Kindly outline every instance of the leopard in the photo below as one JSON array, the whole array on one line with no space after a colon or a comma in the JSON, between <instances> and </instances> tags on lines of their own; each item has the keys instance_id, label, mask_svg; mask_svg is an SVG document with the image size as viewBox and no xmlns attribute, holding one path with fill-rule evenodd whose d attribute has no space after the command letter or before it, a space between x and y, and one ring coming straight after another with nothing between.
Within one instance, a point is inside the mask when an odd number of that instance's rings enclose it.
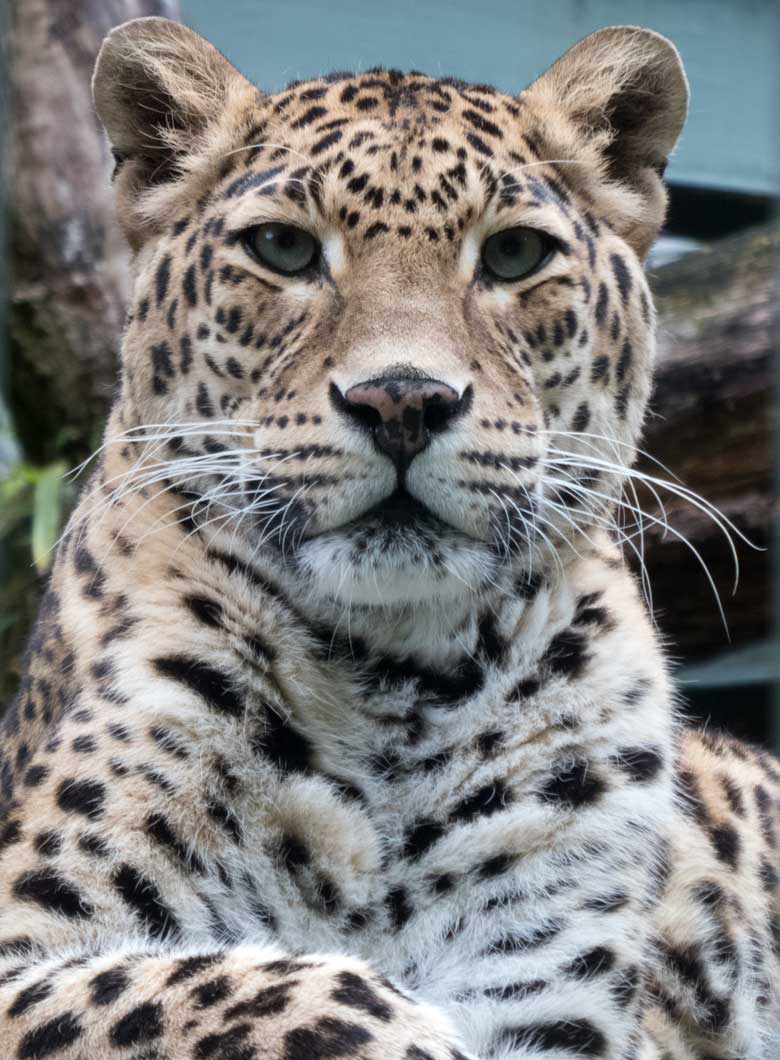
<instances>
[{"instance_id":1,"label":"leopard","mask_svg":"<svg viewBox=\"0 0 780 1060\"><path fill-rule=\"evenodd\" d=\"M269 94L254 86L214 47L181 23L149 17L122 24L107 36L96 63L93 98L115 160L116 211L132 255L133 290L122 343L120 382L101 448L62 540L27 651L19 694L2 721L0 780L0 1037L7 1060L774 1060L780 1053L780 935L777 838L780 769L769 753L688 724L618 517L640 514L631 476L652 384L656 318L644 264L667 210L664 170L687 115L688 85L676 47L652 30L618 25L585 37L517 96L487 85L384 68L310 78Z\"/></svg>"}]
</instances>

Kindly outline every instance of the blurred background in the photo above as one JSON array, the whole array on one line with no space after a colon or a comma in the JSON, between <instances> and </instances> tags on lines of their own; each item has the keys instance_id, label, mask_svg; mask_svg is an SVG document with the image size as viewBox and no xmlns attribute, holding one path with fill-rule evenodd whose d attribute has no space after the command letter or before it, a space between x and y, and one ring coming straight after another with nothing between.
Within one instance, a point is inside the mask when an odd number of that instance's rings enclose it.
<instances>
[{"instance_id":1,"label":"blurred background","mask_svg":"<svg viewBox=\"0 0 780 1060\"><path fill-rule=\"evenodd\" d=\"M61 0L11 0L0 12L3 47L1 77L0 298L0 703L14 692L21 652L52 557L52 549L80 485L67 474L97 447L115 382L117 349L127 295L127 259L114 223L109 180L112 162L92 114L88 83L100 40L111 26L144 14L180 18L209 38L258 86L275 92L289 81L335 70L391 66L494 84L505 92L518 92L576 40L603 25L632 24L653 28L676 42L687 69L693 95L688 126L667 172L672 198L667 225L647 264L660 315L657 382L644 447L669 470L645 461L648 473L679 480L717 506L754 547L732 534L740 570L736 593L734 555L721 529L696 506L663 492L671 532L651 523L645 533L644 558L652 585L654 614L677 665L678 684L691 715L780 751L780 574L778 528L780 484L780 240L776 207L780 181L780 5L774 0L329 0ZM657 518L660 512L649 493L641 502Z\"/></svg>"}]
</instances>

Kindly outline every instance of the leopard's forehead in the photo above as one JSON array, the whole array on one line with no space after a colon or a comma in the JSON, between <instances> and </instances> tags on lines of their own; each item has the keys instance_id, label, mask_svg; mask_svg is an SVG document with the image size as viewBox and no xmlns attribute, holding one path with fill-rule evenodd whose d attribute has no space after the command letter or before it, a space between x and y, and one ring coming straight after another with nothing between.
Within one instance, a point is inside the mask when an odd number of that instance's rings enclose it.
<instances>
[{"instance_id":1,"label":"leopard's forehead","mask_svg":"<svg viewBox=\"0 0 780 1060\"><path fill-rule=\"evenodd\" d=\"M293 82L284 90L268 97L275 116L284 116L293 129L315 126L336 119L344 125L371 117L388 133L400 140L433 131L445 125L460 133L475 151L489 157L493 148L483 137L499 141L522 114L522 101L502 93L490 85L469 83L453 77L432 77L416 71L405 72L375 68L362 74L336 72L317 79ZM323 133L336 131L338 126L316 130ZM343 137L333 137L332 142L339 142Z\"/></svg>"},{"instance_id":2,"label":"leopard's forehead","mask_svg":"<svg viewBox=\"0 0 780 1060\"><path fill-rule=\"evenodd\" d=\"M523 195L525 207L566 206L571 189L562 173L556 169L536 108L521 97L513 98L488 85L377 68L364 74L334 74L318 79L294 83L275 95L257 97L257 106L242 124L236 148L228 154L215 195L231 214L242 198L277 200L288 212L298 206L313 206L316 217L330 219L346 232L370 240L389 233L403 241L420 234L425 244L456 243L462 231L490 206L494 214L505 214Z\"/></svg>"},{"instance_id":3,"label":"leopard's forehead","mask_svg":"<svg viewBox=\"0 0 780 1060\"><path fill-rule=\"evenodd\" d=\"M376 69L360 75L333 74L321 79L294 83L282 92L261 99L257 119L248 130L246 164L252 164L251 144L278 141L276 158L283 159L286 147L300 150L306 161L321 169L358 157L376 170L396 175L401 193L404 180L413 193L415 183L437 171L456 183L463 178L464 164L470 159L484 169L495 166L521 166L542 156L543 147L532 117L526 119L524 103L483 84L471 84L452 78L435 78L414 72L406 74L393 70ZM446 187L438 191L446 199Z\"/></svg>"}]
</instances>

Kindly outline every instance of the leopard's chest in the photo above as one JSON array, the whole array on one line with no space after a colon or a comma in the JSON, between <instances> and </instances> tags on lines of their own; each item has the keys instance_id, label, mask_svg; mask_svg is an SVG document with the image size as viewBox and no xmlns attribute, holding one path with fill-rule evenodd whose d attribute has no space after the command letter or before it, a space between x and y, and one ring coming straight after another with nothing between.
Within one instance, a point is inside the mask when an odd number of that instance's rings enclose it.
<instances>
[{"instance_id":1,"label":"leopard's chest","mask_svg":"<svg viewBox=\"0 0 780 1060\"><path fill-rule=\"evenodd\" d=\"M549 812L522 797L520 778L511 773L511 763L497 756L482 773L464 753L430 775L380 780L366 790L365 777L352 776L341 762L341 788L319 775L295 775L255 799L255 815L244 816L238 891L252 893L254 905L262 907L260 931L286 952L346 952L374 961L384 972L413 987L421 970L438 956L458 960L453 938L467 927L471 912L489 900L517 891L520 856L525 848L539 843L542 831L550 828ZM235 895L225 893L219 904L225 918L235 920ZM236 927L246 930L249 919Z\"/></svg>"}]
</instances>

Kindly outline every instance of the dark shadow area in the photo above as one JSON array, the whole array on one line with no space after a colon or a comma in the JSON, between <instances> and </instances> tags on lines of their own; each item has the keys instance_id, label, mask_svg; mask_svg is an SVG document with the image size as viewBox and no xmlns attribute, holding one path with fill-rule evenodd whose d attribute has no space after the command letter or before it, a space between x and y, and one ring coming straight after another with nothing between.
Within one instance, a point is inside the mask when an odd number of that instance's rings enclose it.
<instances>
[{"instance_id":1,"label":"dark shadow area","mask_svg":"<svg viewBox=\"0 0 780 1060\"><path fill-rule=\"evenodd\" d=\"M684 236L693 239L708 240L731 234L749 228L770 223L776 215L777 199L768 195L754 195L719 189L680 185L669 185L670 199L664 232L671 235Z\"/></svg>"},{"instance_id":2,"label":"dark shadow area","mask_svg":"<svg viewBox=\"0 0 780 1060\"><path fill-rule=\"evenodd\" d=\"M685 713L690 724L717 730L724 730L737 737L756 745L771 746L773 735L771 721L774 693L773 685L756 683L747 685L695 689L689 686L682 689Z\"/></svg>"}]
</instances>

